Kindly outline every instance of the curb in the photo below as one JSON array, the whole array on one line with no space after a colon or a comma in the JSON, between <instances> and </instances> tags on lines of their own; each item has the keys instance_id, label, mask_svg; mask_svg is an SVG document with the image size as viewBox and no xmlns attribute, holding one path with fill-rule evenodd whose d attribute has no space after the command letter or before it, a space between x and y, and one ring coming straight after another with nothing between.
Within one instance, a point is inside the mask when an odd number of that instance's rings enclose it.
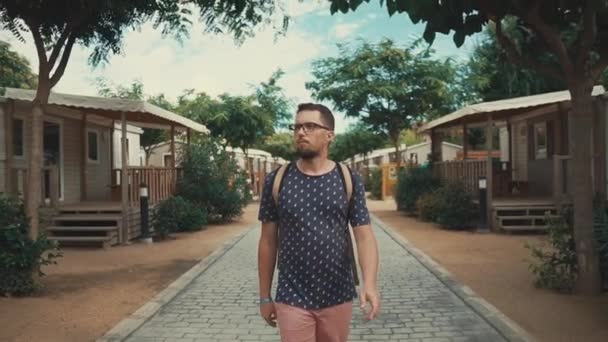
<instances>
[{"instance_id":1,"label":"curb","mask_svg":"<svg viewBox=\"0 0 608 342\"><path fill-rule=\"evenodd\" d=\"M453 275L423 252L410 243L406 238L401 235L374 215L370 213L373 223L379 227L416 259L468 306L498 332L502 336L508 341L515 342L536 342L538 341L515 322L502 313L502 312L479 296L470 288L456 281Z\"/></svg>"},{"instance_id":2,"label":"curb","mask_svg":"<svg viewBox=\"0 0 608 342\"><path fill-rule=\"evenodd\" d=\"M123 341L138 329L153 316L166 304L183 291L187 287L202 273L233 247L247 234L260 224L254 224L235 237L229 240L183 274L166 288L151 299L128 317L124 319L107 332L101 337L95 340L97 342L118 342Z\"/></svg>"}]
</instances>

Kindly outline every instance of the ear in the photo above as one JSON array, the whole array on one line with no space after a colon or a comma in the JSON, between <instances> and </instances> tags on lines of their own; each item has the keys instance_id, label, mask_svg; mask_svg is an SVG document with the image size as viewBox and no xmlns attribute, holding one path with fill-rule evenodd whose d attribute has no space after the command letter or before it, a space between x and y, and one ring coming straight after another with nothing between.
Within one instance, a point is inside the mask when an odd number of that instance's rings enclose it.
<instances>
[{"instance_id":1,"label":"ear","mask_svg":"<svg viewBox=\"0 0 608 342\"><path fill-rule=\"evenodd\" d=\"M328 141L331 142L335 139L335 132L333 131L328 131L327 135L328 137Z\"/></svg>"}]
</instances>

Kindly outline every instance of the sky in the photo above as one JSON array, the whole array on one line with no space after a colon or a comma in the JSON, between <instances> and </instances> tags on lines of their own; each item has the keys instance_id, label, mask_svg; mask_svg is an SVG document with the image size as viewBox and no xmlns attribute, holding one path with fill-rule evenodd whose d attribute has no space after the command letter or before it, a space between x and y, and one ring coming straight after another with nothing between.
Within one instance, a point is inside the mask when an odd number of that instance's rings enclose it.
<instances>
[{"instance_id":1,"label":"sky","mask_svg":"<svg viewBox=\"0 0 608 342\"><path fill-rule=\"evenodd\" d=\"M111 56L108 64L94 68L87 63L91 50L78 46L74 47L70 61L63 77L53 91L83 95L97 96L96 77L102 77L114 85L130 85L135 79L144 83L144 91L148 96L163 93L171 100L175 100L186 88L216 96L225 92L235 95L247 95L252 93L255 85L268 80L272 73L280 67L285 73L279 83L285 93L295 104L314 101L304 84L312 79L310 64L315 60L338 56L337 44L355 42L360 38L374 43L388 37L404 47L423 35L424 23L414 25L406 14L399 14L389 17L385 7L381 7L378 1L364 2L356 12L330 14L329 5L326 1L306 1L286 0L286 11L292 18L286 35L277 37L272 27L260 28L254 37L248 39L242 44L236 44L231 36L203 34L201 23L195 22L189 37L181 43L170 37L164 37L148 23L139 30L126 33L121 54ZM432 47L436 50L437 58L453 58L463 62L476 44L476 38L468 38L460 49L455 47L451 36L438 34ZM37 70L37 59L33 42L27 37L26 43L19 42L6 31L0 31L0 39L10 43L13 49L28 58L34 71ZM353 120L336 111L336 132L342 133ZM331 102L325 103L331 109Z\"/></svg>"}]
</instances>

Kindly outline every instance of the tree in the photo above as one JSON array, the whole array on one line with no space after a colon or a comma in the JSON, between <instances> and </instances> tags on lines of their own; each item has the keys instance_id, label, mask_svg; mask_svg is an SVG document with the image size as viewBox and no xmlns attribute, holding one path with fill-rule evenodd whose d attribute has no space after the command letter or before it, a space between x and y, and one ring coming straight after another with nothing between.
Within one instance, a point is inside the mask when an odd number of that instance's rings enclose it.
<instances>
[{"instance_id":1,"label":"tree","mask_svg":"<svg viewBox=\"0 0 608 342\"><path fill-rule=\"evenodd\" d=\"M296 160L297 156L294 145L293 134L289 133L276 133L268 137L261 143L255 146L260 149L270 153L275 157L280 157L288 161Z\"/></svg>"},{"instance_id":2,"label":"tree","mask_svg":"<svg viewBox=\"0 0 608 342\"><path fill-rule=\"evenodd\" d=\"M414 129L407 129L403 131L402 131L400 139L401 143L405 144L406 146L410 146L415 145L422 142L423 141L422 137L420 137Z\"/></svg>"},{"instance_id":3,"label":"tree","mask_svg":"<svg viewBox=\"0 0 608 342\"><path fill-rule=\"evenodd\" d=\"M110 86L107 81L98 77L97 82L98 92L100 96L135 100L145 100L144 90L144 86L142 82L138 80L134 81L130 86L126 87L122 86L114 87ZM153 148L167 140L167 135L165 131L161 129L149 128L142 128L143 131L140 137L140 144L144 151L145 155L145 165L148 165L149 160ZM149 102L165 109L171 110L173 106L165 97L163 93L162 94L147 98Z\"/></svg>"},{"instance_id":4,"label":"tree","mask_svg":"<svg viewBox=\"0 0 608 342\"><path fill-rule=\"evenodd\" d=\"M281 86L278 85L278 82L284 73L281 69L277 69L271 76L267 82L262 82L255 90L255 95L261 108L269 113L273 124L275 128L286 128L291 122L293 118L292 112L293 102L286 97Z\"/></svg>"},{"instance_id":5,"label":"tree","mask_svg":"<svg viewBox=\"0 0 608 342\"><path fill-rule=\"evenodd\" d=\"M41 168L42 118L51 90L61 79L65 71L74 45L78 44L93 49L89 59L91 65L98 65L101 61L106 62L110 53L120 53L122 48L122 38L126 30L139 28L148 21L153 21L155 29L161 27L163 35L174 34L178 39L185 36L191 23L191 8L198 8L207 33L230 33L238 42L253 34L253 29L260 24L269 23L269 18L275 11L275 0L253 0L249 1L235 0L167 0L163 1L147 0L122 1L118 0L98 0L80 1L66 0L42 1L3 0L0 4L0 28L7 29L19 40L24 41L26 33L31 34L38 56L38 76L36 96L33 101L30 130L31 142L29 147L27 193L26 214L31 220L31 236L35 238L39 232L38 200L40 196ZM284 17L282 31L287 28L288 19Z\"/></svg>"},{"instance_id":6,"label":"tree","mask_svg":"<svg viewBox=\"0 0 608 342\"><path fill-rule=\"evenodd\" d=\"M571 155L574 168L572 185L573 193L573 223L579 273L577 278L576 291L582 294L597 294L601 292L601 280L598 255L593 233L593 200L591 175L591 140L588 133L592 131L594 107L592 92L593 87L608 65L608 2L600 0L574 1L543 1L539 0L525 1L514 0L504 1L483 1L473 2L466 0L442 1L413 1L399 0L386 2L389 15L406 12L414 23L426 22L424 37L431 44L437 32L446 34L452 31L456 46L461 46L466 37L481 31L483 26L490 23L494 28L499 42L513 64L536 71L561 82L567 86L571 95L572 113L571 129L572 135ZM516 44L516 40L503 29L504 24L510 17L515 20L520 31L530 43L524 49ZM331 0L331 12L355 10L362 1L347 1Z\"/></svg>"},{"instance_id":7,"label":"tree","mask_svg":"<svg viewBox=\"0 0 608 342\"><path fill-rule=\"evenodd\" d=\"M221 94L217 100L204 93L199 93L192 97L194 90L187 90L178 100L176 111L183 115L206 125L212 135L221 139L228 145L242 149L247 157L249 148L254 145L263 142L265 138L273 133L272 120L268 112L258 105L254 96L232 96L228 94Z\"/></svg>"},{"instance_id":8,"label":"tree","mask_svg":"<svg viewBox=\"0 0 608 342\"><path fill-rule=\"evenodd\" d=\"M273 133L271 118L263 109L254 103L255 99L253 96L233 96L226 94L220 95L221 104L219 113L212 118L207 124L212 133L215 132L226 140L230 146L241 148L247 158L249 148Z\"/></svg>"},{"instance_id":9,"label":"tree","mask_svg":"<svg viewBox=\"0 0 608 342\"><path fill-rule=\"evenodd\" d=\"M0 41L0 96L2 93L2 88L5 87L20 88L31 89L36 87L36 75L32 74L30 63L26 58L11 50L8 43Z\"/></svg>"},{"instance_id":10,"label":"tree","mask_svg":"<svg viewBox=\"0 0 608 342\"><path fill-rule=\"evenodd\" d=\"M343 134L338 134L330 147L330 155L331 159L340 162L349 158L353 158L357 155L361 154L365 155L374 150L383 146L387 138L382 134L378 134L374 132L368 127L362 124L358 124Z\"/></svg>"},{"instance_id":11,"label":"tree","mask_svg":"<svg viewBox=\"0 0 608 342\"><path fill-rule=\"evenodd\" d=\"M554 79L534 70L524 69L510 62L505 51L499 44L495 31L487 26L483 33L484 37L478 46L474 49L466 66L467 70L466 81L471 86L473 91L480 95L482 101L492 101L523 96L526 96L565 89L565 84L559 80ZM511 18L504 20L503 29L523 51L530 48L530 42L525 40L516 21Z\"/></svg>"},{"instance_id":12,"label":"tree","mask_svg":"<svg viewBox=\"0 0 608 342\"><path fill-rule=\"evenodd\" d=\"M392 41L386 39L377 44L364 42L352 50L346 45L339 45L340 57L323 59L313 62L313 75L315 80L306 84L307 89L311 90L315 99L332 101L339 110L352 117L361 117L362 122L370 126L374 131L387 134L396 150L397 162L400 165L399 140L402 129L410 128L417 122L430 118L454 106L451 88L456 72L450 60L442 62L431 59L433 51L429 49L418 51L418 42L406 48L400 48Z\"/></svg>"}]
</instances>

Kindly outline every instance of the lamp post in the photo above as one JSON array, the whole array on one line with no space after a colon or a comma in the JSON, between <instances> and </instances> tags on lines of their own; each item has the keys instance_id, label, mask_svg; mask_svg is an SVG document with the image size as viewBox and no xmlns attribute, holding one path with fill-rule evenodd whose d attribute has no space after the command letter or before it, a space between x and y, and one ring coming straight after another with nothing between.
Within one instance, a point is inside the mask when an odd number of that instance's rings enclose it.
<instances>
[{"instance_id":1,"label":"lamp post","mask_svg":"<svg viewBox=\"0 0 608 342\"><path fill-rule=\"evenodd\" d=\"M145 183L141 183L139 188L140 202L140 211L141 223L142 237L142 241L148 243L152 243L152 239L150 234L149 223L149 199L148 188Z\"/></svg>"},{"instance_id":2,"label":"lamp post","mask_svg":"<svg viewBox=\"0 0 608 342\"><path fill-rule=\"evenodd\" d=\"M479 220L478 231L483 232L488 232L487 215L488 217L487 204L487 182L486 177L479 177L478 181L479 203Z\"/></svg>"}]
</instances>

